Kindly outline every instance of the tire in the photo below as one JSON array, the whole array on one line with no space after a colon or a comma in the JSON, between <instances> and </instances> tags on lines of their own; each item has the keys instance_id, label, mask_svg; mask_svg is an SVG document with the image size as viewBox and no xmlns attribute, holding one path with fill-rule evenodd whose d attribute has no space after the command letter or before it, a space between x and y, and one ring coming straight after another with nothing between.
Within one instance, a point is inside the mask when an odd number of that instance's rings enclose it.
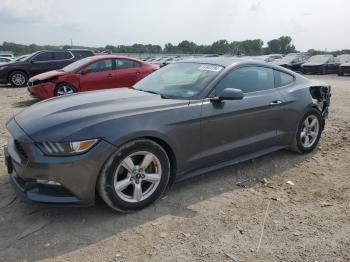
<instances>
[{"instance_id":1,"label":"tire","mask_svg":"<svg viewBox=\"0 0 350 262\"><path fill-rule=\"evenodd\" d=\"M54 96L61 96L76 93L77 91L77 89L73 86L69 84L65 83L61 83L57 85L54 92Z\"/></svg>"},{"instance_id":2,"label":"tire","mask_svg":"<svg viewBox=\"0 0 350 262\"><path fill-rule=\"evenodd\" d=\"M343 76L344 74L344 72L340 71L338 71L338 76Z\"/></svg>"},{"instance_id":3,"label":"tire","mask_svg":"<svg viewBox=\"0 0 350 262\"><path fill-rule=\"evenodd\" d=\"M9 76L9 83L10 83L12 87L22 87L27 85L28 80L28 76L25 72L21 71L13 71Z\"/></svg>"},{"instance_id":4,"label":"tire","mask_svg":"<svg viewBox=\"0 0 350 262\"><path fill-rule=\"evenodd\" d=\"M313 108L304 115L298 125L298 129L293 142L291 146L291 150L301 154L305 153L309 153L313 151L316 147L318 143L322 133L324 125L324 121L321 114L319 110ZM308 119L309 127L306 126L306 121ZM316 125L312 125L314 120L316 121ZM306 143L308 139L309 143Z\"/></svg>"},{"instance_id":5,"label":"tire","mask_svg":"<svg viewBox=\"0 0 350 262\"><path fill-rule=\"evenodd\" d=\"M143 209L158 199L166 189L170 178L170 162L166 151L158 144L152 140L144 139L139 139L130 142L121 147L110 159L105 165L99 177L97 187L99 194L106 204L115 210L122 212L129 212ZM146 161L149 165L142 166ZM137 190L138 187L141 191Z\"/></svg>"}]
</instances>

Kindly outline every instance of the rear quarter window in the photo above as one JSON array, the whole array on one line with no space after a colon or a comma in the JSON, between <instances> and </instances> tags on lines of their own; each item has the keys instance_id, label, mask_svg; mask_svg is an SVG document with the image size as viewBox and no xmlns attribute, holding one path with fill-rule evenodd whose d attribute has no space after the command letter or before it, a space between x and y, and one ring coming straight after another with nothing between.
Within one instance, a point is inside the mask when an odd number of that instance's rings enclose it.
<instances>
[{"instance_id":1,"label":"rear quarter window","mask_svg":"<svg viewBox=\"0 0 350 262\"><path fill-rule=\"evenodd\" d=\"M294 76L291 75L280 71L276 71L276 69L274 73L275 77L276 87L279 87L288 85L294 82Z\"/></svg>"},{"instance_id":2,"label":"rear quarter window","mask_svg":"<svg viewBox=\"0 0 350 262\"><path fill-rule=\"evenodd\" d=\"M74 57L72 55L70 52L65 51L61 51L59 52L54 52L55 60L68 60Z\"/></svg>"}]
</instances>

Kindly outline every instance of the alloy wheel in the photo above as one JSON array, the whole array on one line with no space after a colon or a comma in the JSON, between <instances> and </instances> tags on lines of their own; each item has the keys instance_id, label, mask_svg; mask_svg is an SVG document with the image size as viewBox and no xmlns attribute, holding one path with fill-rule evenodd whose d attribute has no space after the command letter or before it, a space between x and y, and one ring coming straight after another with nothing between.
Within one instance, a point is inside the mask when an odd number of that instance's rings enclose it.
<instances>
[{"instance_id":1,"label":"alloy wheel","mask_svg":"<svg viewBox=\"0 0 350 262\"><path fill-rule=\"evenodd\" d=\"M152 195L157 188L160 182L161 178L162 170L160 161L153 153L146 151L138 151L126 157L121 161L116 170L114 178L114 185L115 191L118 196L125 201L130 203L134 203L142 201L146 199Z\"/></svg>"},{"instance_id":2,"label":"alloy wheel","mask_svg":"<svg viewBox=\"0 0 350 262\"><path fill-rule=\"evenodd\" d=\"M57 92L56 91L57 96L67 95L68 94L72 94L74 93L74 89L70 86L66 85L62 85L58 87Z\"/></svg>"},{"instance_id":3,"label":"alloy wheel","mask_svg":"<svg viewBox=\"0 0 350 262\"><path fill-rule=\"evenodd\" d=\"M24 75L20 73L16 73L12 75L11 78L12 83L16 86L23 86L25 83L26 79Z\"/></svg>"},{"instance_id":4,"label":"alloy wheel","mask_svg":"<svg viewBox=\"0 0 350 262\"><path fill-rule=\"evenodd\" d=\"M301 142L302 144L305 148L309 148L313 146L316 141L319 134L320 125L319 122L318 118L314 115L310 115L304 120L300 135Z\"/></svg>"}]
</instances>

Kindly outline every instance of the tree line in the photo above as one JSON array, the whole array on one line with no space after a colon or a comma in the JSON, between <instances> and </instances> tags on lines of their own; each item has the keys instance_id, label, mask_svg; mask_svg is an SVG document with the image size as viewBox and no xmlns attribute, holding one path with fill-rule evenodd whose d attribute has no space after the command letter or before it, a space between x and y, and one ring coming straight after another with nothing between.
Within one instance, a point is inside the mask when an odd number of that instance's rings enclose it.
<instances>
[{"instance_id":1,"label":"tree line","mask_svg":"<svg viewBox=\"0 0 350 262\"><path fill-rule=\"evenodd\" d=\"M86 48L95 51L109 50L113 53L145 53L186 54L219 54L242 55L260 55L276 53L283 54L298 52L292 42L292 38L289 36L281 36L280 38L269 40L264 48L264 43L261 39L257 39L240 41L234 41L230 42L226 40L220 40L216 41L210 45L200 45L187 40L181 41L179 44L175 45L168 43L163 47L159 45L148 44L118 45L107 45L104 47L99 47L95 48L89 47L75 46L72 48ZM18 55L27 54L42 50L68 49L73 47L67 45L61 46L45 45L41 46L36 44L26 45L8 42L4 42L0 47L0 51L11 51ZM341 50L332 52L328 52L312 49L308 51L311 55L329 53L337 55L343 53L349 53L350 50Z\"/></svg>"}]
</instances>

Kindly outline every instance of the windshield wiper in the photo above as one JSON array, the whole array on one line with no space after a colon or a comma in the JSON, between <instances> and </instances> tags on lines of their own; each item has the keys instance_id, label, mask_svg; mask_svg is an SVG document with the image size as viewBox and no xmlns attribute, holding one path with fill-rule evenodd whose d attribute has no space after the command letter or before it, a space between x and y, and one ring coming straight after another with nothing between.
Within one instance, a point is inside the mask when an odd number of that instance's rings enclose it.
<instances>
[{"instance_id":1,"label":"windshield wiper","mask_svg":"<svg viewBox=\"0 0 350 262\"><path fill-rule=\"evenodd\" d=\"M132 89L136 90L149 93L158 95L163 99L172 99L176 98L174 99L179 98L174 96L161 94L154 91L148 90L146 90L134 88Z\"/></svg>"}]
</instances>

